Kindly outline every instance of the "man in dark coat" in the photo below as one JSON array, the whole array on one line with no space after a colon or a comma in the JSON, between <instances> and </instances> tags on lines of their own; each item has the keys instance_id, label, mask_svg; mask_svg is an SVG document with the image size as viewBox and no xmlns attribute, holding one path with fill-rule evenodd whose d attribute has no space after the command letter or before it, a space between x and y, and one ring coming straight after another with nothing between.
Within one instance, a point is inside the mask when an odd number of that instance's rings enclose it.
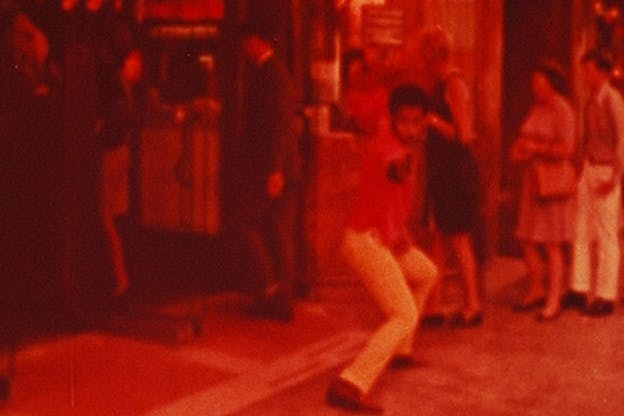
<instances>
[{"instance_id":1,"label":"man in dark coat","mask_svg":"<svg viewBox=\"0 0 624 416\"><path fill-rule=\"evenodd\" d=\"M253 312L269 317L287 321L292 318L292 295L296 269L295 227L297 208L296 189L301 176L301 161L299 151L299 134L297 126L297 95L289 72L284 63L276 55L272 44L273 38L262 25L248 25L242 32L243 38L242 45L245 56L250 64L247 72L245 95L245 130L246 166L242 167L241 178L242 199L241 220L245 240L262 276L262 285L259 289Z\"/></svg>"}]
</instances>

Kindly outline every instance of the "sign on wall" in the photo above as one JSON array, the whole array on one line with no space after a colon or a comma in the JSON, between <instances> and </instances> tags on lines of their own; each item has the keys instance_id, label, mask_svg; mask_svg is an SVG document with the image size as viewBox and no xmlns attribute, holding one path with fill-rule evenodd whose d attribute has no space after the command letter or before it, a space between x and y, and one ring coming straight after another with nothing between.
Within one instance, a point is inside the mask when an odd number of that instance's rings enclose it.
<instances>
[{"instance_id":1,"label":"sign on wall","mask_svg":"<svg viewBox=\"0 0 624 416\"><path fill-rule=\"evenodd\" d=\"M393 46L403 46L405 38L405 15L404 10L400 8L381 6L367 5L362 8L362 37L364 44L372 45Z\"/></svg>"},{"instance_id":2,"label":"sign on wall","mask_svg":"<svg viewBox=\"0 0 624 416\"><path fill-rule=\"evenodd\" d=\"M142 2L142 14L144 19L193 21L204 20L220 20L224 18L225 12L225 4L224 0L146 0Z\"/></svg>"}]
</instances>

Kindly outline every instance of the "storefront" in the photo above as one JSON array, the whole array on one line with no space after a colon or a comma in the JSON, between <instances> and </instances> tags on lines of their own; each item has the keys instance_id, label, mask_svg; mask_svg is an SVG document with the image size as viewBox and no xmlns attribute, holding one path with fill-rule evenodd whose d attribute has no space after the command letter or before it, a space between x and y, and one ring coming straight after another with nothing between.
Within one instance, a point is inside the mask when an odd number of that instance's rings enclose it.
<instances>
[{"instance_id":1,"label":"storefront","mask_svg":"<svg viewBox=\"0 0 624 416\"><path fill-rule=\"evenodd\" d=\"M139 233L149 233L148 251L138 244L141 264L159 257L172 258L167 267L173 271L177 254L205 257L197 269L210 269L208 280L221 280L223 286L240 284L239 268L223 265L240 263L240 251L232 246L237 219L232 209L239 196L229 187L238 174L243 117L245 70L240 50L239 25L246 20L261 19L272 21L278 34L275 51L286 59L305 107L305 130L302 144L305 166L305 192L301 194L300 234L301 272L313 276L337 276L345 272L337 250L348 206L354 194L359 163L358 140L341 118L344 83L342 56L354 48L362 48L370 64L389 88L400 82L422 82L414 43L421 28L439 25L449 33L453 41L453 57L472 93L478 139L473 148L481 169L483 226L476 237L481 259L493 256L513 238L514 193L516 185L507 162L508 147L530 102L529 78L533 63L544 55L551 55L566 65L579 91L576 61L581 51L595 41L607 41L621 57L622 47L621 15L611 10L622 6L619 2L553 1L542 4L492 0L175 0L147 0L122 2L132 6L132 17L140 26L155 106L147 117L134 165L133 197ZM78 222L70 227L65 256L66 283L75 284L96 266L80 260L86 244L89 252L97 250L83 231L92 226L83 212L94 212L93 204L75 203L66 212ZM85 117L72 126L74 142L65 144L76 151L67 155L68 174L72 202L86 193L77 184L81 169L93 165L92 150L81 138ZM172 241L185 234L215 243L216 251L210 253ZM142 264L135 273L142 276L159 270ZM164 257L157 247L161 242L171 250ZM208 266L215 252L220 261Z\"/></svg>"},{"instance_id":2,"label":"storefront","mask_svg":"<svg viewBox=\"0 0 624 416\"><path fill-rule=\"evenodd\" d=\"M303 1L274 0L263 2L235 0L224 2L140 1L140 17L146 30L149 53L157 73L156 82L164 110L146 127L141 144L141 178L139 186L142 226L226 237L235 229L237 220L232 214L237 196L229 188L237 173L244 98L244 63L239 51L237 28L242 21L261 19L275 22L277 37L276 50L288 63L305 105L307 130L301 143L306 168L305 191L301 198L301 231L302 273L325 276L338 275L344 272L337 250L345 217L357 180L359 149L357 140L341 120L344 76L341 65L344 53L354 48L362 48L389 88L400 82L419 82L419 65L414 51L416 34L425 26L442 25L454 40L454 58L470 86L476 109L479 139L475 146L484 179L483 226L478 237L483 256L492 256L497 249L499 191L502 145L500 120L503 26L503 5L497 1L421 1L381 0L337 1L333 0Z\"/></svg>"}]
</instances>

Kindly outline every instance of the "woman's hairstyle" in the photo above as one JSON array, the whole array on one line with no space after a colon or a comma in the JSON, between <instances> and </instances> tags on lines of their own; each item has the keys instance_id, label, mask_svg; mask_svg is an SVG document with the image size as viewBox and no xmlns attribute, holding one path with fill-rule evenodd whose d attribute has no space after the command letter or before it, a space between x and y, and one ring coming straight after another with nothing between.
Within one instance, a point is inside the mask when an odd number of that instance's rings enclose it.
<instances>
[{"instance_id":1,"label":"woman's hairstyle","mask_svg":"<svg viewBox=\"0 0 624 416\"><path fill-rule=\"evenodd\" d=\"M534 69L534 73L538 73L544 76L556 92L565 95L569 95L569 86L567 78L563 69L556 61L550 60L544 60Z\"/></svg>"},{"instance_id":2,"label":"woman's hairstyle","mask_svg":"<svg viewBox=\"0 0 624 416\"><path fill-rule=\"evenodd\" d=\"M599 69L606 73L610 73L613 68L614 64L614 60L612 54L607 51L602 50L598 49L593 49L588 51L583 55L581 59L581 63L593 62L596 66Z\"/></svg>"},{"instance_id":3,"label":"woman's hairstyle","mask_svg":"<svg viewBox=\"0 0 624 416\"><path fill-rule=\"evenodd\" d=\"M278 42L278 34L274 24L266 19L262 18L250 19L244 22L237 27L241 39L249 38L255 35L270 45L275 46Z\"/></svg>"},{"instance_id":4,"label":"woman's hairstyle","mask_svg":"<svg viewBox=\"0 0 624 416\"><path fill-rule=\"evenodd\" d=\"M345 53L342 58L342 71L341 75L343 80L348 80L350 67L356 62L362 62L363 65L366 66L366 61L364 51L361 49L355 48L357 49L352 49Z\"/></svg>"},{"instance_id":5,"label":"woman's hairstyle","mask_svg":"<svg viewBox=\"0 0 624 416\"><path fill-rule=\"evenodd\" d=\"M429 100L425 91L416 85L410 84L403 84L392 90L389 100L389 108L392 115L396 115L402 107L417 107L423 109L423 111L429 111Z\"/></svg>"},{"instance_id":6,"label":"woman's hairstyle","mask_svg":"<svg viewBox=\"0 0 624 416\"><path fill-rule=\"evenodd\" d=\"M451 57L451 40L449 35L445 30L438 26L426 28L421 31L418 36L418 46L421 56L427 64L450 61Z\"/></svg>"}]
</instances>

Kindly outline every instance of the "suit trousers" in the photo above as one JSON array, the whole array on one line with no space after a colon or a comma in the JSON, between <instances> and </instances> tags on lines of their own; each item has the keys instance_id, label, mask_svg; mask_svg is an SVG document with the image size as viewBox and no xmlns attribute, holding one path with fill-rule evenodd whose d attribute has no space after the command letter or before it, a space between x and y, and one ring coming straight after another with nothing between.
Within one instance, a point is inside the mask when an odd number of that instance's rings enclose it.
<instances>
[{"instance_id":1,"label":"suit trousers","mask_svg":"<svg viewBox=\"0 0 624 416\"><path fill-rule=\"evenodd\" d=\"M577 199L578 203L576 219L576 234L573 246L573 260L571 282L571 289L578 292L587 293L591 291L592 273L591 249L592 243L596 243L597 253L597 269L595 270L596 286L595 295L606 300L613 300L617 297L620 255L618 222L619 218L621 189L619 182L612 191L605 195L597 195L594 190L598 184L610 178L613 172L613 167L606 165L593 165L586 163L579 182Z\"/></svg>"},{"instance_id":2,"label":"suit trousers","mask_svg":"<svg viewBox=\"0 0 624 416\"><path fill-rule=\"evenodd\" d=\"M372 231L359 232L348 228L345 234L342 249L345 260L359 278L375 302L386 316L386 321L374 333L364 348L349 366L342 371L340 377L358 386L364 394L368 393L379 376L395 354L411 354L413 339L417 325L429 293L436 280L438 273L436 266L425 254L413 246L400 256L396 256L374 236Z\"/></svg>"},{"instance_id":3,"label":"suit trousers","mask_svg":"<svg viewBox=\"0 0 624 416\"><path fill-rule=\"evenodd\" d=\"M272 285L279 284L280 292L287 300L291 300L296 272L296 242L295 237L297 222L297 191L295 187L288 187L280 198L271 201L268 208L262 210L262 214L254 217L252 221L246 221L243 225L243 232L251 255L260 273L260 281L256 288L256 292L260 293Z\"/></svg>"}]
</instances>

